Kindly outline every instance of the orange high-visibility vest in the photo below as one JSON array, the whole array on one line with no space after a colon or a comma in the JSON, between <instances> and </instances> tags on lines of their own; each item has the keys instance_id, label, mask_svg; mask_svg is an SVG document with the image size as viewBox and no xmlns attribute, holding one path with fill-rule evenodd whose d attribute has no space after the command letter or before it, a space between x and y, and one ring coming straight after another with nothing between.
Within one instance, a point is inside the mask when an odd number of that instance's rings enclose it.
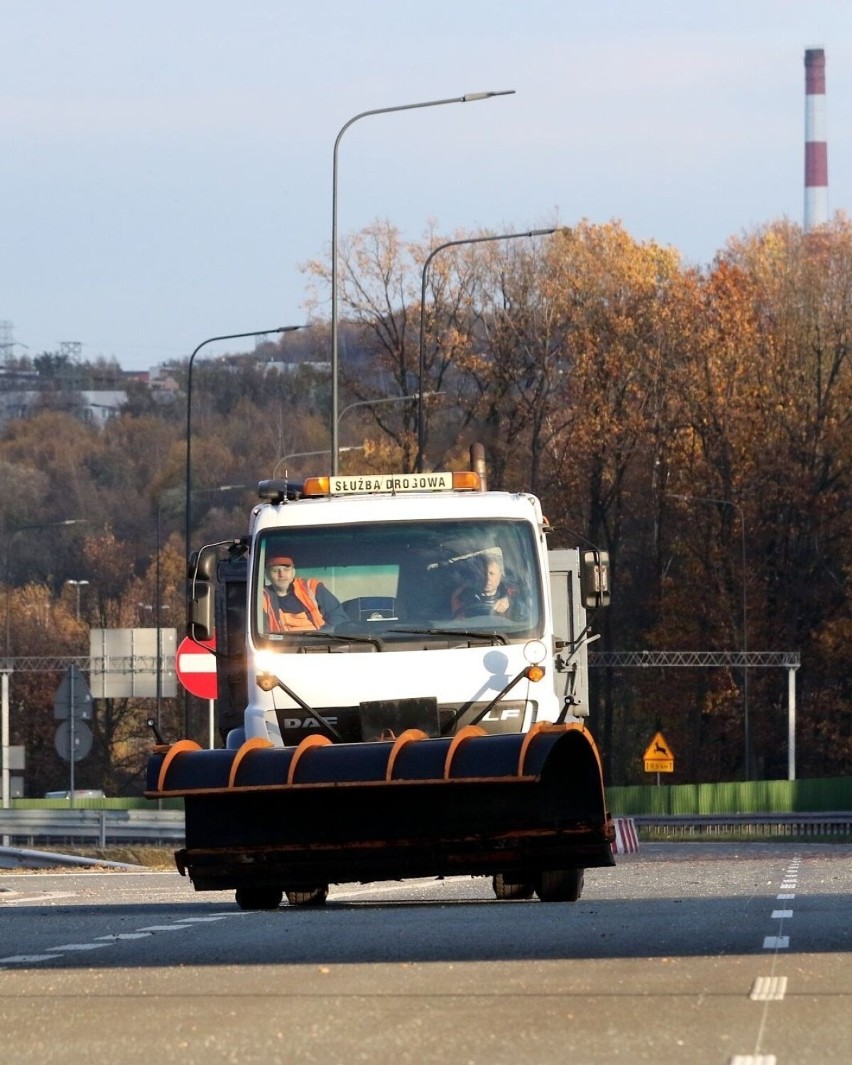
<instances>
[{"instance_id":1,"label":"orange high-visibility vest","mask_svg":"<svg viewBox=\"0 0 852 1065\"><path fill-rule=\"evenodd\" d=\"M268 632L277 633L310 627L320 629L325 623L316 600L316 590L321 582L315 578L297 578L292 581L291 590L305 608L305 615L288 614L274 606L269 588L265 589L263 609L268 621ZM309 625L299 624L299 620L304 616Z\"/></svg>"}]
</instances>

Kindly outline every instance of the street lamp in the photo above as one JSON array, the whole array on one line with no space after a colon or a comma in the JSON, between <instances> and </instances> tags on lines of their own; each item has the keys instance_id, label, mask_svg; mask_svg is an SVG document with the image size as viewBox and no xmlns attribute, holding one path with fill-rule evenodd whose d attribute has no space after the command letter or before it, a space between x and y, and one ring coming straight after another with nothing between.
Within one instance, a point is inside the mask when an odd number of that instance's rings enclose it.
<instances>
[{"instance_id":1,"label":"street lamp","mask_svg":"<svg viewBox=\"0 0 852 1065\"><path fill-rule=\"evenodd\" d=\"M65 527L74 525L87 523L87 519L67 519L59 522L41 523L21 526L11 530L6 540L5 563L6 611L5 655L7 668L10 668L10 572L11 550L16 537L22 532L44 529Z\"/></svg>"},{"instance_id":2,"label":"street lamp","mask_svg":"<svg viewBox=\"0 0 852 1065\"><path fill-rule=\"evenodd\" d=\"M737 512L741 529L742 581L742 636L743 658L743 691L745 780L750 781L750 728L749 724L748 661L747 612L747 581L746 536L743 512L740 505L730 500L708 497L674 494L676 493L664 493L671 498L714 504L720 506L728 506Z\"/></svg>"},{"instance_id":3,"label":"street lamp","mask_svg":"<svg viewBox=\"0 0 852 1065\"><path fill-rule=\"evenodd\" d=\"M417 420L418 424L418 448L416 462L416 472L422 472L425 446L425 422L423 401L426 395L423 391L425 375L424 324L424 315L427 272L433 258L441 251L449 247L521 238L528 238L554 234L557 228L548 228L508 234L483 236L449 241L441 244L434 248L424 262L421 278L420 322L419 333L419 383Z\"/></svg>"},{"instance_id":4,"label":"street lamp","mask_svg":"<svg viewBox=\"0 0 852 1065\"><path fill-rule=\"evenodd\" d=\"M326 448L321 450L305 451L286 454L276 461L271 477L274 480L277 476L279 470L284 463L291 459L309 457L330 454L330 449ZM363 446L347 446L339 448L339 452L359 451L364 450Z\"/></svg>"},{"instance_id":5,"label":"street lamp","mask_svg":"<svg viewBox=\"0 0 852 1065\"><path fill-rule=\"evenodd\" d=\"M428 397L441 396L446 395L446 391L434 391L426 393L422 393L422 375L421 377L421 389L417 394L356 401L347 405L340 413L338 417L338 424L345 413L351 409L361 406L373 406L385 403L395 403L416 400L418 401L418 417L422 417L422 410L423 400ZM420 472L420 468L418 464L418 472Z\"/></svg>"},{"instance_id":6,"label":"street lamp","mask_svg":"<svg viewBox=\"0 0 852 1065\"><path fill-rule=\"evenodd\" d=\"M186 448L185 497L185 547L187 559L190 555L191 521L191 440L192 378L193 364L196 357L203 347L213 342L240 339L261 336L268 334L278 334L299 331L304 325L293 325L264 330L256 330L234 334L222 335L208 338L196 346L189 359L187 374Z\"/></svg>"},{"instance_id":7,"label":"street lamp","mask_svg":"<svg viewBox=\"0 0 852 1065\"><path fill-rule=\"evenodd\" d=\"M338 150L343 135L349 127L362 118L383 114L457 103L473 102L499 96L514 94L515 90L503 90L471 93L458 97L374 109L362 112L349 119L340 129L335 140L333 152L331 262L331 371L332 383L331 441L332 475L338 474L338 336L337 289L338 259L337 237L338 195Z\"/></svg>"},{"instance_id":8,"label":"street lamp","mask_svg":"<svg viewBox=\"0 0 852 1065\"><path fill-rule=\"evenodd\" d=\"M11 639L10 618L10 571L11 549L15 538L22 532L41 529L62 527L86 523L86 519L67 519L59 522L33 524L17 527L10 532L6 540L5 563L5 604L6 610L5 661L0 678L0 756L2 756L2 772L0 772L0 794L2 798L2 809L8 809L10 802L9 741L9 676L12 670L10 654Z\"/></svg>"},{"instance_id":9,"label":"street lamp","mask_svg":"<svg viewBox=\"0 0 852 1065\"><path fill-rule=\"evenodd\" d=\"M76 588L76 620L80 621L81 593L81 587L89 585L90 581L83 579L79 580L73 579L69 579L64 582L68 585Z\"/></svg>"},{"instance_id":10,"label":"street lamp","mask_svg":"<svg viewBox=\"0 0 852 1065\"><path fill-rule=\"evenodd\" d=\"M338 426L344 415L353 408L364 406L374 406L379 404L404 402L418 399L419 395L404 395L360 400L350 403L341 410L337 418ZM280 467L289 459L323 455L330 454L330 448L317 450L289 453L278 459L273 469L272 479L276 478ZM338 446L338 453L365 450L363 445L355 446ZM425 393L426 397L446 395L443 391Z\"/></svg>"}]
</instances>

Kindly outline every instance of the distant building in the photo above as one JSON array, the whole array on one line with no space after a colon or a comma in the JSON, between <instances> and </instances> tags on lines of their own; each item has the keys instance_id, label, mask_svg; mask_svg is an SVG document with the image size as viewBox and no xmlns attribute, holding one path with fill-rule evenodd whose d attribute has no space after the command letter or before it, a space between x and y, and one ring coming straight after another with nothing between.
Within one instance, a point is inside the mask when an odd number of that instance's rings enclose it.
<instances>
[{"instance_id":1,"label":"distant building","mask_svg":"<svg viewBox=\"0 0 852 1065\"><path fill-rule=\"evenodd\" d=\"M74 392L48 392L41 390L22 390L2 389L0 393L0 425L14 419L31 417L41 409L48 407L52 409L65 409L77 415L90 424L101 427L112 417L120 414L122 408L127 402L127 392L120 390L98 390Z\"/></svg>"},{"instance_id":2,"label":"distant building","mask_svg":"<svg viewBox=\"0 0 852 1065\"><path fill-rule=\"evenodd\" d=\"M127 402L127 392L120 390L102 390L98 391L85 391L78 393L82 398L82 415L84 420L99 427L104 425L111 418L119 414L122 408Z\"/></svg>"}]
</instances>

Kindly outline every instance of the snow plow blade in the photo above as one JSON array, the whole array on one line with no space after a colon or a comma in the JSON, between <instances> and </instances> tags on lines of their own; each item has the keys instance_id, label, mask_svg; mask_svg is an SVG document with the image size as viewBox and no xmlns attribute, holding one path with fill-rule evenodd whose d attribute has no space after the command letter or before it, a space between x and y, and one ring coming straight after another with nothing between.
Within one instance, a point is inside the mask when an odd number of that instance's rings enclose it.
<instances>
[{"instance_id":1,"label":"snow plow blade","mask_svg":"<svg viewBox=\"0 0 852 1065\"><path fill-rule=\"evenodd\" d=\"M432 738L412 729L389 741L334 744L316 735L295 747L275 748L260 740L250 740L237 750L203 750L190 740L156 748L148 764L147 798L184 797L186 817L186 847L175 854L178 871L189 876L196 890L276 888L289 891L321 884L463 874L535 876L543 871L615 865L612 853L613 825L606 810L600 760L593 739L581 726L541 724L524 734L486 734L480 727L467 727L452 737Z\"/></svg>"}]
</instances>

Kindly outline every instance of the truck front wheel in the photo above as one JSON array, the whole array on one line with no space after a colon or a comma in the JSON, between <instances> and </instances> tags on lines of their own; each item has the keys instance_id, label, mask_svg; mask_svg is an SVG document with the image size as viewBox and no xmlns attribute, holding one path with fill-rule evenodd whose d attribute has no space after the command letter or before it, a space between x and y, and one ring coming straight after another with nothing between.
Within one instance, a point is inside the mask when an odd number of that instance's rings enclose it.
<instances>
[{"instance_id":1,"label":"truck front wheel","mask_svg":"<svg viewBox=\"0 0 852 1065\"><path fill-rule=\"evenodd\" d=\"M495 895L498 900L524 900L532 898L536 888L532 882L519 881L507 879L508 874L497 873L492 880L492 884Z\"/></svg>"},{"instance_id":2,"label":"truck front wheel","mask_svg":"<svg viewBox=\"0 0 852 1065\"><path fill-rule=\"evenodd\" d=\"M570 868L558 870L545 870L540 873L536 893L541 901L548 902L575 902L581 897L584 881L584 868Z\"/></svg>"},{"instance_id":3,"label":"truck front wheel","mask_svg":"<svg viewBox=\"0 0 852 1065\"><path fill-rule=\"evenodd\" d=\"M283 898L283 891L279 888L264 886L246 886L236 889L235 896L237 905L243 910L273 910L278 908Z\"/></svg>"},{"instance_id":4,"label":"truck front wheel","mask_svg":"<svg viewBox=\"0 0 852 1065\"><path fill-rule=\"evenodd\" d=\"M325 904L328 894L329 889L328 885L322 885L304 890L294 890L286 892L288 903L293 906L321 906Z\"/></svg>"}]
</instances>

